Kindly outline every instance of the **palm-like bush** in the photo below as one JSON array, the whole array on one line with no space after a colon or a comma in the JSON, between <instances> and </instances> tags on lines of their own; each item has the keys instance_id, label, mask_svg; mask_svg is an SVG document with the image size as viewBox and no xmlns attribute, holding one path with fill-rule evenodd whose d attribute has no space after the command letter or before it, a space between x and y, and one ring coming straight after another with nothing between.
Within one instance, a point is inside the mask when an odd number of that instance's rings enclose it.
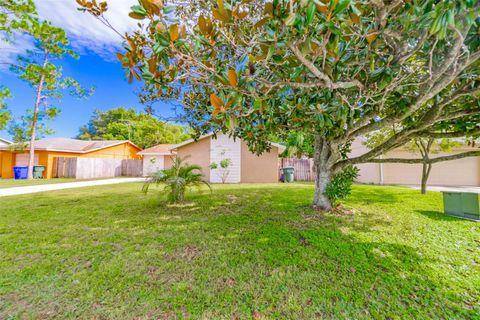
<instances>
[{"instance_id":1,"label":"palm-like bush","mask_svg":"<svg viewBox=\"0 0 480 320\"><path fill-rule=\"evenodd\" d=\"M185 158L176 158L173 162L172 167L168 169L163 169L148 177L142 189L146 194L148 191L151 184L165 184L165 190L168 190L168 202L175 203L183 202L185 197L185 193L188 188L194 187L198 187L202 185L207 185L211 190L209 183L205 180L201 171L201 167L197 165L192 165L185 162Z\"/></svg>"}]
</instances>

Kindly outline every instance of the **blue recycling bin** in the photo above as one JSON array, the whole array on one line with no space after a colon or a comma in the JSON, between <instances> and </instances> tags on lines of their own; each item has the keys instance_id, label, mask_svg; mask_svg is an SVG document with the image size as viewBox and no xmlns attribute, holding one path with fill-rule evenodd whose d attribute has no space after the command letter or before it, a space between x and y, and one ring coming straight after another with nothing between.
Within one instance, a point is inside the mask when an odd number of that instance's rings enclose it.
<instances>
[{"instance_id":1,"label":"blue recycling bin","mask_svg":"<svg viewBox=\"0 0 480 320\"><path fill-rule=\"evenodd\" d=\"M15 180L23 179L27 179L28 175L28 167L22 166L14 166L14 176Z\"/></svg>"}]
</instances>

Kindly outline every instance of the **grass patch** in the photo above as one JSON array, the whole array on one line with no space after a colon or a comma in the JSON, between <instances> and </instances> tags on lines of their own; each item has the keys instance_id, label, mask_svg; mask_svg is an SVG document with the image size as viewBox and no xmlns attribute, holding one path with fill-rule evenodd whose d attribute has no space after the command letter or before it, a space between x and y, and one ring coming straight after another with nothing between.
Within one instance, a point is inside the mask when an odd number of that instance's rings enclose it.
<instances>
[{"instance_id":1,"label":"grass patch","mask_svg":"<svg viewBox=\"0 0 480 320\"><path fill-rule=\"evenodd\" d=\"M441 212L441 194L432 192L425 196L407 188L355 186L352 195L344 204L355 212L351 217L317 213L308 207L314 188L308 184L279 185L230 185L214 186L214 192L188 194L189 203L173 206L160 203L159 191L144 195L140 193L141 184L133 183L0 198L0 318L143 318L148 319L201 318L205 319L320 318L379 319L392 318L474 318L480 315L480 224L445 216Z\"/></svg>"}]
</instances>

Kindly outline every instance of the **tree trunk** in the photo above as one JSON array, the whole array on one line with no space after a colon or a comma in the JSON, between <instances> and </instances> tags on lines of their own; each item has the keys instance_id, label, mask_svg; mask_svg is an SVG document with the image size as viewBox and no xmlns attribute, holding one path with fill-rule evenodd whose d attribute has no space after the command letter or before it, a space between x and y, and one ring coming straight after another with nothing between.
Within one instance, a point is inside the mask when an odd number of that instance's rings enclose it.
<instances>
[{"instance_id":1,"label":"tree trunk","mask_svg":"<svg viewBox=\"0 0 480 320\"><path fill-rule=\"evenodd\" d=\"M426 194L427 192L427 183L429 176L429 175L431 171L432 165L433 164L424 162L423 165L422 171L421 188L421 194Z\"/></svg>"},{"instance_id":2,"label":"tree trunk","mask_svg":"<svg viewBox=\"0 0 480 320\"><path fill-rule=\"evenodd\" d=\"M427 182L431 171L432 165L430 162L429 156L431 149L432 146L435 140L435 139L431 138L427 140L429 141L425 141L421 139L415 141L420 152L422 156L423 161L422 166L421 191L421 194L426 194L427 192Z\"/></svg>"},{"instance_id":3,"label":"tree trunk","mask_svg":"<svg viewBox=\"0 0 480 320\"><path fill-rule=\"evenodd\" d=\"M29 150L28 173L28 180L33 179L33 171L35 156L35 149L34 145L36 138L36 130L38 117L39 107L41 100L41 94L44 80L44 76L42 74L40 82L37 88L37 95L35 104L33 112L31 127L31 132Z\"/></svg>"},{"instance_id":4,"label":"tree trunk","mask_svg":"<svg viewBox=\"0 0 480 320\"><path fill-rule=\"evenodd\" d=\"M32 119L30 136L29 155L28 168L28 172L27 179L33 179L33 171L35 156L35 149L34 145L36 138L36 130L38 118L38 114L41 101L41 96L45 79L44 73L42 73L37 87L36 94L36 99ZM48 51L43 52L45 55L43 64L43 68L45 68L47 64L48 60Z\"/></svg>"},{"instance_id":5,"label":"tree trunk","mask_svg":"<svg viewBox=\"0 0 480 320\"><path fill-rule=\"evenodd\" d=\"M325 193L328 185L330 183L333 176L333 166L335 162L336 150L330 143L324 140L321 136L317 135L315 138L314 169L315 175L315 192L312 206L316 209L324 211L330 211L333 207L332 203Z\"/></svg>"}]
</instances>

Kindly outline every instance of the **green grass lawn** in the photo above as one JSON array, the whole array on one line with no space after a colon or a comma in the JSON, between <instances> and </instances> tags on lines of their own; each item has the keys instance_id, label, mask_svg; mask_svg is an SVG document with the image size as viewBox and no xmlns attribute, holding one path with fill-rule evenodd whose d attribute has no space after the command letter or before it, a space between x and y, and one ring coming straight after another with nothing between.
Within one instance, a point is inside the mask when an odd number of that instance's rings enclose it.
<instances>
[{"instance_id":1,"label":"green grass lawn","mask_svg":"<svg viewBox=\"0 0 480 320\"><path fill-rule=\"evenodd\" d=\"M84 188L0 199L0 319L18 318L153 319L199 318L204 319L309 319L313 318L358 319L480 319L480 224L442 215L441 194L431 193L425 196L406 188L355 186L353 194L344 204L353 210L353 215L318 214L308 207L313 191L312 185L237 185L215 186L212 195L208 192L189 194L190 203L182 206L161 205L158 191L145 196L140 193L141 184L132 184Z\"/></svg>"},{"instance_id":2,"label":"green grass lawn","mask_svg":"<svg viewBox=\"0 0 480 320\"><path fill-rule=\"evenodd\" d=\"M8 188L26 186L49 184L71 182L75 181L75 179L65 178L57 178L55 179L42 179L26 180L4 179L0 179L0 189L4 188Z\"/></svg>"}]
</instances>

